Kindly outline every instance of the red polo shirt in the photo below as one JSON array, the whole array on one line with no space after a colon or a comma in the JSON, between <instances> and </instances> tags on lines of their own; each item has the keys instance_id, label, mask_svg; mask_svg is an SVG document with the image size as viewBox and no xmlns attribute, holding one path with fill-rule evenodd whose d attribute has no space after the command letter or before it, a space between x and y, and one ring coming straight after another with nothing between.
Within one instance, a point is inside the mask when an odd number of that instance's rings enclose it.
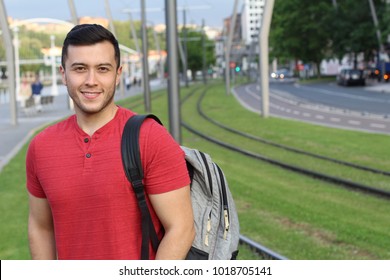
<instances>
[{"instance_id":1,"label":"red polo shirt","mask_svg":"<svg viewBox=\"0 0 390 280\"><path fill-rule=\"evenodd\" d=\"M140 214L134 194L124 172L121 157L121 139L123 128L127 120L134 113L126 109L119 107L114 119L98 130L91 137L81 130L77 124L75 115L44 130L33 139L28 150L26 162L28 191L34 196L47 199L51 208L54 221L56 244L59 259L139 259L141 242L140 221ZM146 192L150 194L159 194L180 188L190 183L183 152L165 128L148 118L140 130L140 148L145 180ZM161 237L161 225L152 211L155 226ZM150 255L154 258L152 250Z\"/></svg>"}]
</instances>

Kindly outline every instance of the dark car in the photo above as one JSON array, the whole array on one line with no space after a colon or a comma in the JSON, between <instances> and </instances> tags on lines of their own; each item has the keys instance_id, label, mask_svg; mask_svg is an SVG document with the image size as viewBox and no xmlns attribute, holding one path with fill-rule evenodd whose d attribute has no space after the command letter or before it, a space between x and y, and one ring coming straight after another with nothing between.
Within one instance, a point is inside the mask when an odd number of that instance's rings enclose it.
<instances>
[{"instance_id":1,"label":"dark car","mask_svg":"<svg viewBox=\"0 0 390 280\"><path fill-rule=\"evenodd\" d=\"M364 71L359 69L343 69L339 74L337 77L337 82L339 85L343 85L347 86L352 85L360 85L364 86L365 85L365 81L366 79Z\"/></svg>"}]
</instances>

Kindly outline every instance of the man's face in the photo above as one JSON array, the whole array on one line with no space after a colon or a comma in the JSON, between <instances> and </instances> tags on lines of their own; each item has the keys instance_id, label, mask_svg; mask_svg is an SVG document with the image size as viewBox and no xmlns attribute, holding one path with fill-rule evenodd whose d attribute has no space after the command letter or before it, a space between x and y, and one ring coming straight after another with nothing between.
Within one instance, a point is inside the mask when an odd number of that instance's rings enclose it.
<instances>
[{"instance_id":1,"label":"man's face","mask_svg":"<svg viewBox=\"0 0 390 280\"><path fill-rule=\"evenodd\" d=\"M67 86L69 95L74 101L76 113L78 112L86 114L95 114L100 112L110 106L114 105L113 99L116 86L119 82L122 69L121 66L117 71L114 48L111 43L106 41L96 44L84 46L76 46L70 45L68 48L67 57L65 63L65 68L60 67L63 83Z\"/></svg>"}]
</instances>

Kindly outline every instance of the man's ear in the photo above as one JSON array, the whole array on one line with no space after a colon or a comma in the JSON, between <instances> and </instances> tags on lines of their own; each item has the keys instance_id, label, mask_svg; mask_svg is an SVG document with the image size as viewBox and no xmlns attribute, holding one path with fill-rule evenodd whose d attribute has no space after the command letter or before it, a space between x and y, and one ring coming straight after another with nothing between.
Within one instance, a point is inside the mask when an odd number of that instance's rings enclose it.
<instances>
[{"instance_id":1,"label":"man's ear","mask_svg":"<svg viewBox=\"0 0 390 280\"><path fill-rule=\"evenodd\" d=\"M59 68L59 69L62 76L62 81L65 86L67 84L66 81L65 69L64 68L61 64Z\"/></svg>"},{"instance_id":2,"label":"man's ear","mask_svg":"<svg viewBox=\"0 0 390 280\"><path fill-rule=\"evenodd\" d=\"M117 71L116 84L116 85L120 85L119 84L121 80L122 74L122 70L123 70L122 66L120 66Z\"/></svg>"}]
</instances>

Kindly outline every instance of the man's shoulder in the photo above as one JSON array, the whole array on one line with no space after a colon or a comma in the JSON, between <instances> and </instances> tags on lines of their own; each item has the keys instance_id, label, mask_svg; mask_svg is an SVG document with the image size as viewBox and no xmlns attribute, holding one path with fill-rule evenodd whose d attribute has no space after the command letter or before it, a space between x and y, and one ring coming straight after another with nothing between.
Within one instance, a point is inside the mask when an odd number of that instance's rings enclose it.
<instances>
[{"instance_id":1,"label":"man's shoulder","mask_svg":"<svg viewBox=\"0 0 390 280\"><path fill-rule=\"evenodd\" d=\"M118 115L119 117L127 120L128 119L131 117L136 114L136 113L129 109L121 106L117 105L118 109Z\"/></svg>"},{"instance_id":2,"label":"man's shoulder","mask_svg":"<svg viewBox=\"0 0 390 280\"><path fill-rule=\"evenodd\" d=\"M36 135L34 138L35 141L47 141L53 139L63 139L64 135L73 131L75 122L75 115L73 115L68 118L64 120L58 122L47 127Z\"/></svg>"}]
</instances>

